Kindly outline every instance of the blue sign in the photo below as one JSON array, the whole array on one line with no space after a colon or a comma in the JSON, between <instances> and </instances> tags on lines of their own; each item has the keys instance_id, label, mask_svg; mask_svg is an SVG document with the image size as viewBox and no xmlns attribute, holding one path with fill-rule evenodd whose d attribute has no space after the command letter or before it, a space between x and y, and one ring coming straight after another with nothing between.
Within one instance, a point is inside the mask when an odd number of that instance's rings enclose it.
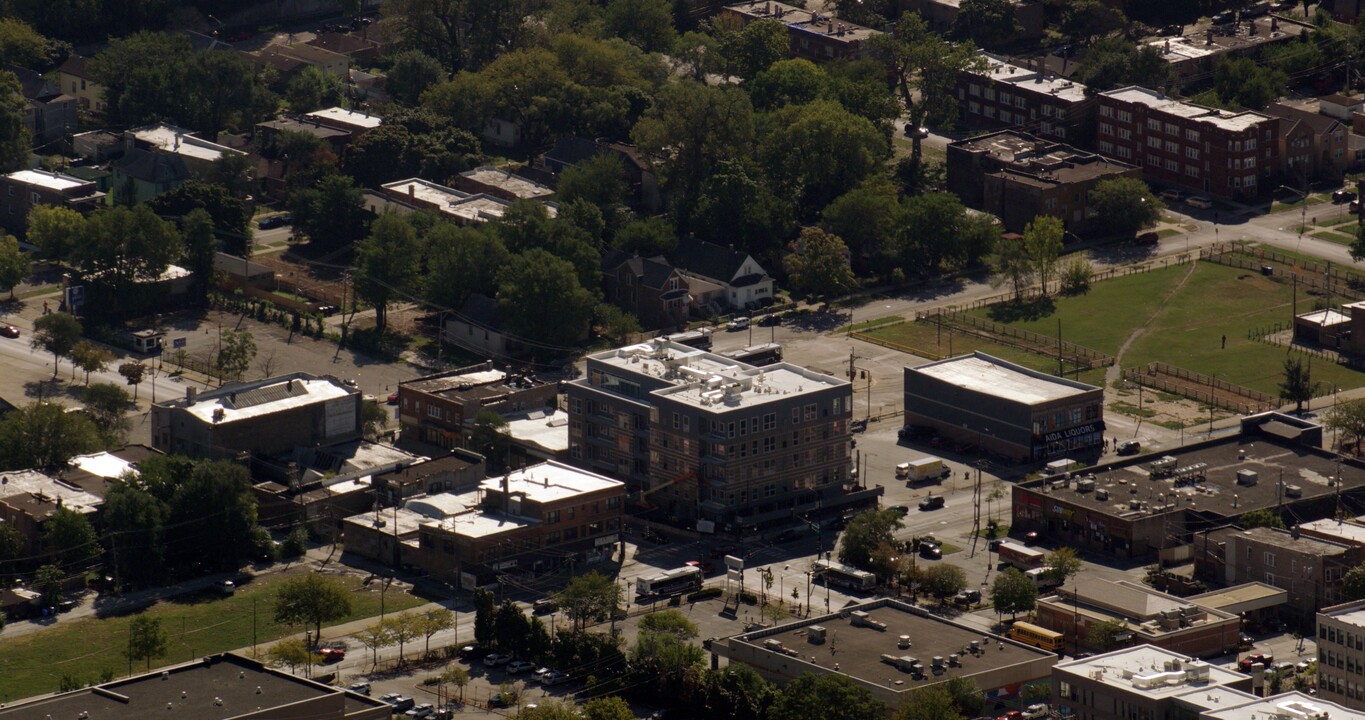
<instances>
[{"instance_id":1,"label":"blue sign","mask_svg":"<svg viewBox=\"0 0 1365 720\"><path fill-rule=\"evenodd\" d=\"M183 337L173 338L173 348L182 348L186 347L187 338Z\"/></svg>"},{"instance_id":2,"label":"blue sign","mask_svg":"<svg viewBox=\"0 0 1365 720\"><path fill-rule=\"evenodd\" d=\"M84 301L84 290L83 286L71 286L66 289L66 301L68 309L72 312L79 311L83 305Z\"/></svg>"}]
</instances>

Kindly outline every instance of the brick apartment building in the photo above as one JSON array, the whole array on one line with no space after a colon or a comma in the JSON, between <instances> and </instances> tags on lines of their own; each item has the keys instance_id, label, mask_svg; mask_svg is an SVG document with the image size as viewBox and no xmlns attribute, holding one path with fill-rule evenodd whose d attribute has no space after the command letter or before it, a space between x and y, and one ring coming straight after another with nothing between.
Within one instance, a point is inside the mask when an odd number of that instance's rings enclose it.
<instances>
[{"instance_id":1,"label":"brick apartment building","mask_svg":"<svg viewBox=\"0 0 1365 720\"><path fill-rule=\"evenodd\" d=\"M1044 69L1032 69L1018 66L999 56L981 53L986 65L984 71L959 73L956 90L961 121L965 126L979 128L1011 128L1054 140L1084 145L1091 138L1097 99L1087 93L1084 85L1055 75Z\"/></svg>"},{"instance_id":2,"label":"brick apartment building","mask_svg":"<svg viewBox=\"0 0 1365 720\"><path fill-rule=\"evenodd\" d=\"M28 213L33 207L43 205L64 207L86 213L104 205L106 194L97 190L96 183L60 173L38 170L20 170L0 177L0 200L4 205L4 212L0 216L0 224L9 232L21 238L26 235Z\"/></svg>"},{"instance_id":3,"label":"brick apartment building","mask_svg":"<svg viewBox=\"0 0 1365 720\"><path fill-rule=\"evenodd\" d=\"M558 383L547 383L527 374L512 374L496 369L489 362L451 371L422 377L400 383L398 389L399 420L402 430L416 434L423 441L449 449L463 447L466 430L481 410L490 409L503 415L557 406Z\"/></svg>"},{"instance_id":4,"label":"brick apartment building","mask_svg":"<svg viewBox=\"0 0 1365 720\"><path fill-rule=\"evenodd\" d=\"M1095 145L1097 152L1139 165L1148 181L1231 199L1251 199L1274 185L1268 180L1278 174L1280 159L1277 141L1278 119L1253 111L1231 112L1168 98L1161 92L1131 85L1100 94Z\"/></svg>"},{"instance_id":5,"label":"brick apartment building","mask_svg":"<svg viewBox=\"0 0 1365 720\"><path fill-rule=\"evenodd\" d=\"M874 497L881 489L843 492L850 473L851 383L784 363L761 368L660 339L587 356L587 376L568 384L570 457L576 464L624 478L643 506L658 505L673 522L707 528L718 525L732 530L761 525L822 507L832 510Z\"/></svg>"},{"instance_id":6,"label":"brick apartment building","mask_svg":"<svg viewBox=\"0 0 1365 720\"><path fill-rule=\"evenodd\" d=\"M1291 622L1308 624L1318 608L1342 602L1341 580L1347 571L1361 562L1365 552L1361 547L1307 536L1297 530L1260 527L1247 530L1233 527L1217 530L1199 537L1195 543L1198 571L1225 586L1258 581L1288 592L1283 608Z\"/></svg>"},{"instance_id":7,"label":"brick apartment building","mask_svg":"<svg viewBox=\"0 0 1365 720\"><path fill-rule=\"evenodd\" d=\"M1317 677L1317 692L1321 698L1358 710L1365 710L1365 649L1365 601L1354 601L1323 608L1316 613Z\"/></svg>"},{"instance_id":8,"label":"brick apartment building","mask_svg":"<svg viewBox=\"0 0 1365 720\"><path fill-rule=\"evenodd\" d=\"M1044 140L1029 134L1006 130L952 143L947 148L947 187L968 206L999 217L1008 231L1020 232L1038 215L1051 215L1062 219L1067 230L1083 235L1094 227L1094 212L1088 208L1089 192L1101 181L1123 177L1141 178L1141 170L1135 166L1063 144Z\"/></svg>"},{"instance_id":9,"label":"brick apartment building","mask_svg":"<svg viewBox=\"0 0 1365 720\"><path fill-rule=\"evenodd\" d=\"M861 57L868 52L868 40L881 32L836 18L771 0L752 0L722 8L718 16L738 22L741 27L758 20L776 19L788 29L791 56L817 62Z\"/></svg>"}]
</instances>

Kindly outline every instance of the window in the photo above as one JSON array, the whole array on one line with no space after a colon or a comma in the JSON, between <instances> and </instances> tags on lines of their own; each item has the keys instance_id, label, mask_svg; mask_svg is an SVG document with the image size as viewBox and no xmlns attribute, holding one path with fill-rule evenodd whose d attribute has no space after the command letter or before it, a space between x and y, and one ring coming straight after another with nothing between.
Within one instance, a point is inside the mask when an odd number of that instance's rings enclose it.
<instances>
[{"instance_id":1,"label":"window","mask_svg":"<svg viewBox=\"0 0 1365 720\"><path fill-rule=\"evenodd\" d=\"M574 398L570 400L570 408L571 414L580 415L582 414L582 401L578 398Z\"/></svg>"},{"instance_id":2,"label":"window","mask_svg":"<svg viewBox=\"0 0 1365 720\"><path fill-rule=\"evenodd\" d=\"M1192 129L1186 129L1185 134L1186 139L1196 142L1200 140L1200 134L1198 130Z\"/></svg>"},{"instance_id":3,"label":"window","mask_svg":"<svg viewBox=\"0 0 1365 720\"><path fill-rule=\"evenodd\" d=\"M432 404L427 404L427 413L429 417L440 419L442 416L441 411L439 407Z\"/></svg>"},{"instance_id":4,"label":"window","mask_svg":"<svg viewBox=\"0 0 1365 720\"><path fill-rule=\"evenodd\" d=\"M815 403L811 403L804 406L804 418L806 422L811 422L817 420L817 407Z\"/></svg>"},{"instance_id":5,"label":"window","mask_svg":"<svg viewBox=\"0 0 1365 720\"><path fill-rule=\"evenodd\" d=\"M1076 408L1071 411L1071 422L1073 425L1078 424L1082 421L1082 417L1083 411L1081 408Z\"/></svg>"},{"instance_id":6,"label":"window","mask_svg":"<svg viewBox=\"0 0 1365 720\"><path fill-rule=\"evenodd\" d=\"M543 515L543 521L546 525L559 523L560 518L560 511L556 510L548 511Z\"/></svg>"},{"instance_id":7,"label":"window","mask_svg":"<svg viewBox=\"0 0 1365 720\"><path fill-rule=\"evenodd\" d=\"M984 116L988 118L995 118L996 114L996 109L992 106L987 106L984 110Z\"/></svg>"},{"instance_id":8,"label":"window","mask_svg":"<svg viewBox=\"0 0 1365 720\"><path fill-rule=\"evenodd\" d=\"M1248 169L1254 168L1256 165L1256 160L1254 156L1246 158L1244 163L1244 167Z\"/></svg>"},{"instance_id":9,"label":"window","mask_svg":"<svg viewBox=\"0 0 1365 720\"><path fill-rule=\"evenodd\" d=\"M1160 166L1160 158L1154 155L1146 155L1146 164L1153 166Z\"/></svg>"},{"instance_id":10,"label":"window","mask_svg":"<svg viewBox=\"0 0 1365 720\"><path fill-rule=\"evenodd\" d=\"M1195 178L1199 178L1199 169L1197 165L1190 165L1185 165L1184 173L1188 176Z\"/></svg>"},{"instance_id":11,"label":"window","mask_svg":"<svg viewBox=\"0 0 1365 720\"><path fill-rule=\"evenodd\" d=\"M1264 565L1269 568L1275 568L1275 563L1276 557L1273 553L1265 552L1263 556Z\"/></svg>"},{"instance_id":12,"label":"window","mask_svg":"<svg viewBox=\"0 0 1365 720\"><path fill-rule=\"evenodd\" d=\"M1113 135L1113 126L1108 123L1099 123L1099 134L1104 135Z\"/></svg>"},{"instance_id":13,"label":"window","mask_svg":"<svg viewBox=\"0 0 1365 720\"><path fill-rule=\"evenodd\" d=\"M1132 136L1132 130L1125 128L1120 128L1118 132L1118 137L1123 140L1131 140Z\"/></svg>"},{"instance_id":14,"label":"window","mask_svg":"<svg viewBox=\"0 0 1365 720\"><path fill-rule=\"evenodd\" d=\"M1017 109L1021 109L1025 108L1026 104L1026 99L1022 96L1016 96L1014 99L1014 105ZM1021 115L1016 117L1022 117Z\"/></svg>"},{"instance_id":15,"label":"window","mask_svg":"<svg viewBox=\"0 0 1365 720\"><path fill-rule=\"evenodd\" d=\"M1160 120L1153 118L1149 118L1147 122L1148 128L1153 130L1160 131L1162 128L1162 124Z\"/></svg>"},{"instance_id":16,"label":"window","mask_svg":"<svg viewBox=\"0 0 1365 720\"><path fill-rule=\"evenodd\" d=\"M1177 136L1179 135L1179 128L1176 124L1167 122L1169 123L1165 123L1164 127L1166 134Z\"/></svg>"},{"instance_id":17,"label":"window","mask_svg":"<svg viewBox=\"0 0 1365 720\"><path fill-rule=\"evenodd\" d=\"M1100 109L1100 115L1103 117L1113 117L1113 108L1109 106L1102 106ZM1051 115L1051 106L1044 106L1044 115Z\"/></svg>"},{"instance_id":18,"label":"window","mask_svg":"<svg viewBox=\"0 0 1365 720\"><path fill-rule=\"evenodd\" d=\"M1100 153L1108 154L1113 152L1114 147L1112 143L1105 141L1099 141L1098 144L1098 148Z\"/></svg>"},{"instance_id":19,"label":"window","mask_svg":"<svg viewBox=\"0 0 1365 720\"><path fill-rule=\"evenodd\" d=\"M1158 137L1152 136L1147 137L1147 145L1154 149L1160 149L1162 145L1161 141Z\"/></svg>"},{"instance_id":20,"label":"window","mask_svg":"<svg viewBox=\"0 0 1365 720\"><path fill-rule=\"evenodd\" d=\"M1179 144L1169 140L1164 142L1164 149L1168 152L1175 153L1179 153Z\"/></svg>"},{"instance_id":21,"label":"window","mask_svg":"<svg viewBox=\"0 0 1365 720\"><path fill-rule=\"evenodd\" d=\"M1118 122L1126 123L1130 123L1132 120L1132 113L1129 111L1120 110L1117 114Z\"/></svg>"},{"instance_id":22,"label":"window","mask_svg":"<svg viewBox=\"0 0 1365 720\"><path fill-rule=\"evenodd\" d=\"M675 431L680 428L680 418L679 413L673 411L672 416L672 427Z\"/></svg>"},{"instance_id":23,"label":"window","mask_svg":"<svg viewBox=\"0 0 1365 720\"><path fill-rule=\"evenodd\" d=\"M766 431L774 429L776 426L776 413L768 413L763 416L762 428Z\"/></svg>"},{"instance_id":24,"label":"window","mask_svg":"<svg viewBox=\"0 0 1365 720\"><path fill-rule=\"evenodd\" d=\"M1124 146L1117 147L1117 153L1120 158L1125 160L1130 159L1132 155L1132 151L1128 147Z\"/></svg>"},{"instance_id":25,"label":"window","mask_svg":"<svg viewBox=\"0 0 1365 720\"><path fill-rule=\"evenodd\" d=\"M990 87L986 87L983 91L983 96L986 100L993 101L995 100L995 96L996 94L994 89Z\"/></svg>"},{"instance_id":26,"label":"window","mask_svg":"<svg viewBox=\"0 0 1365 720\"><path fill-rule=\"evenodd\" d=\"M1041 109L1043 116L1048 117L1052 117L1054 114L1054 108L1050 105L1043 105ZM1101 113L1104 117L1112 117L1112 111L1104 112L1111 109L1106 107L1107 108L1102 108Z\"/></svg>"},{"instance_id":27,"label":"window","mask_svg":"<svg viewBox=\"0 0 1365 720\"><path fill-rule=\"evenodd\" d=\"M1257 142L1255 138L1250 138L1245 143L1245 149L1250 150L1255 150L1257 146Z\"/></svg>"},{"instance_id":28,"label":"window","mask_svg":"<svg viewBox=\"0 0 1365 720\"><path fill-rule=\"evenodd\" d=\"M1180 164L1177 160L1166 159L1163 163L1164 168L1169 171L1174 172L1178 172L1180 169Z\"/></svg>"},{"instance_id":29,"label":"window","mask_svg":"<svg viewBox=\"0 0 1365 720\"><path fill-rule=\"evenodd\" d=\"M981 96L981 87L977 84L972 83L969 87L969 94L973 96Z\"/></svg>"},{"instance_id":30,"label":"window","mask_svg":"<svg viewBox=\"0 0 1365 720\"><path fill-rule=\"evenodd\" d=\"M1199 151L1196 147L1192 147L1186 146L1184 153L1186 158L1197 160L1199 159Z\"/></svg>"}]
</instances>

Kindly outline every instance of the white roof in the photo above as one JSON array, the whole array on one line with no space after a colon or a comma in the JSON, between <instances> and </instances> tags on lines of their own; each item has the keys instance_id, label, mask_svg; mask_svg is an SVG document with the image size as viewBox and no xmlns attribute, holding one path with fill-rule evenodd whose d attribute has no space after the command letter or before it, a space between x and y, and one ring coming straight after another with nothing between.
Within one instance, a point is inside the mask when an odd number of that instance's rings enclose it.
<instances>
[{"instance_id":1,"label":"white roof","mask_svg":"<svg viewBox=\"0 0 1365 720\"><path fill-rule=\"evenodd\" d=\"M555 461L548 461L506 474L508 493L524 493L528 500L543 503L549 503L596 491L622 487L621 482ZM502 491L503 477L490 477L481 482L481 488L487 491Z\"/></svg>"},{"instance_id":2,"label":"white roof","mask_svg":"<svg viewBox=\"0 0 1365 720\"><path fill-rule=\"evenodd\" d=\"M382 510L377 514L371 511L350 516L344 520L348 523L353 523L392 535L396 534L400 536L416 533L421 525L429 522L430 518L406 508L387 508Z\"/></svg>"},{"instance_id":3,"label":"white roof","mask_svg":"<svg viewBox=\"0 0 1365 720\"><path fill-rule=\"evenodd\" d=\"M1330 519L1321 519L1300 524L1299 527L1304 530L1310 530L1317 533L1339 539L1345 543L1365 545L1365 525L1353 522Z\"/></svg>"},{"instance_id":4,"label":"white roof","mask_svg":"<svg viewBox=\"0 0 1365 720\"><path fill-rule=\"evenodd\" d=\"M458 535L476 538L499 534L537 525L538 521L526 518L485 511L468 511L431 524L435 524Z\"/></svg>"},{"instance_id":5,"label":"white roof","mask_svg":"<svg viewBox=\"0 0 1365 720\"><path fill-rule=\"evenodd\" d=\"M216 410L222 410L222 418L216 421L220 424L267 415L273 413L344 397L355 392L328 379L312 379L293 378L279 382L246 387L232 386L207 394L199 395L194 405L187 405L183 399L172 402L174 406L182 407L202 421L213 423ZM258 390L279 391L280 398L244 407L238 407L233 394L240 395Z\"/></svg>"},{"instance_id":6,"label":"white roof","mask_svg":"<svg viewBox=\"0 0 1365 720\"><path fill-rule=\"evenodd\" d=\"M786 398L849 385L848 381L788 363L780 363L761 367L747 367L741 370L655 391L656 396L665 397L716 413L741 409Z\"/></svg>"},{"instance_id":7,"label":"white roof","mask_svg":"<svg viewBox=\"0 0 1365 720\"><path fill-rule=\"evenodd\" d=\"M1256 696L1246 692L1225 686L1198 688L1176 695L1176 698L1186 704L1195 706L1203 710L1211 710L1222 707L1229 707L1255 700Z\"/></svg>"},{"instance_id":8,"label":"white roof","mask_svg":"<svg viewBox=\"0 0 1365 720\"><path fill-rule=\"evenodd\" d=\"M479 501L479 492L452 493L447 492L410 499L404 504L404 508L430 519L444 519L466 511L478 505Z\"/></svg>"},{"instance_id":9,"label":"white roof","mask_svg":"<svg viewBox=\"0 0 1365 720\"><path fill-rule=\"evenodd\" d=\"M1093 391L1095 387L1064 379L1048 376L978 352L970 355L951 358L915 368L909 370L968 390L996 396L1027 404L1033 404L1061 399Z\"/></svg>"},{"instance_id":10,"label":"white roof","mask_svg":"<svg viewBox=\"0 0 1365 720\"><path fill-rule=\"evenodd\" d=\"M178 154L186 157L209 161L216 161L227 155L242 155L246 153L193 136L190 132L182 128L162 123L157 125L129 130L138 141L150 144L165 152Z\"/></svg>"},{"instance_id":11,"label":"white roof","mask_svg":"<svg viewBox=\"0 0 1365 720\"><path fill-rule=\"evenodd\" d=\"M1341 705L1295 691L1264 698L1256 698L1242 705L1221 709L1205 711L1201 717L1216 720L1328 720L1365 720L1365 712L1347 708Z\"/></svg>"},{"instance_id":12,"label":"white roof","mask_svg":"<svg viewBox=\"0 0 1365 720\"><path fill-rule=\"evenodd\" d=\"M491 166L482 166L461 175L486 185L497 187L512 194L521 199L534 199L554 194L554 190L547 186L529 179L518 176L506 170Z\"/></svg>"},{"instance_id":13,"label":"white roof","mask_svg":"<svg viewBox=\"0 0 1365 720\"><path fill-rule=\"evenodd\" d=\"M1137 86L1129 86L1105 92L1101 94L1123 102L1145 105L1161 113L1173 116L1192 119L1223 129L1233 131L1245 130L1262 122L1271 121L1270 117L1251 111L1235 112L1206 107L1169 98L1157 91Z\"/></svg>"},{"instance_id":14,"label":"white roof","mask_svg":"<svg viewBox=\"0 0 1365 720\"><path fill-rule=\"evenodd\" d=\"M1153 48L1169 63L1173 63L1206 57L1223 51L1222 47L1215 45L1207 45L1200 41L1183 36L1171 38L1157 38L1144 43Z\"/></svg>"},{"instance_id":15,"label":"white roof","mask_svg":"<svg viewBox=\"0 0 1365 720\"><path fill-rule=\"evenodd\" d=\"M91 183L74 177L52 172L35 170L21 170L9 174L5 177L13 181L57 191L63 191Z\"/></svg>"},{"instance_id":16,"label":"white roof","mask_svg":"<svg viewBox=\"0 0 1365 720\"><path fill-rule=\"evenodd\" d=\"M108 479L118 479L130 473L134 476L138 476L138 472L131 462L107 452L99 452L94 454L75 456L68 463L92 475Z\"/></svg>"},{"instance_id":17,"label":"white roof","mask_svg":"<svg viewBox=\"0 0 1365 720\"><path fill-rule=\"evenodd\" d=\"M100 497L35 470L0 472L0 499L27 494L44 496L54 503L60 501L63 507L83 513L93 512L104 501Z\"/></svg>"},{"instance_id":18,"label":"white roof","mask_svg":"<svg viewBox=\"0 0 1365 720\"><path fill-rule=\"evenodd\" d=\"M473 222L484 222L501 218L510 207L512 203L503 199L480 193L452 203L442 209L442 211L465 220Z\"/></svg>"},{"instance_id":19,"label":"white roof","mask_svg":"<svg viewBox=\"0 0 1365 720\"><path fill-rule=\"evenodd\" d=\"M1246 675L1190 658L1184 655L1150 645L1141 645L1083 659L1060 662L1055 667L1059 670L1085 676L1123 690L1153 697L1164 697L1184 694L1190 690L1219 686L1246 679Z\"/></svg>"},{"instance_id":20,"label":"white roof","mask_svg":"<svg viewBox=\"0 0 1365 720\"><path fill-rule=\"evenodd\" d=\"M558 452L567 451L569 447L568 428L568 419L565 413L535 411L508 418L508 432L511 437L522 442L530 442L550 452Z\"/></svg>"},{"instance_id":21,"label":"white roof","mask_svg":"<svg viewBox=\"0 0 1365 720\"><path fill-rule=\"evenodd\" d=\"M470 197L468 193L451 188L420 178L411 178L384 184L381 188L391 190L403 195L435 205L446 205Z\"/></svg>"},{"instance_id":22,"label":"white roof","mask_svg":"<svg viewBox=\"0 0 1365 720\"><path fill-rule=\"evenodd\" d=\"M354 111L340 107L333 107L308 113L305 117L326 118L357 127L369 129L377 127L382 124L382 117Z\"/></svg>"},{"instance_id":23,"label":"white roof","mask_svg":"<svg viewBox=\"0 0 1365 720\"><path fill-rule=\"evenodd\" d=\"M1007 83L1035 93L1049 94L1067 101L1078 102L1086 99L1085 86L1069 79L1047 73L1025 68L1012 64L1004 58L983 52L981 54L987 62L986 76L998 83Z\"/></svg>"}]
</instances>

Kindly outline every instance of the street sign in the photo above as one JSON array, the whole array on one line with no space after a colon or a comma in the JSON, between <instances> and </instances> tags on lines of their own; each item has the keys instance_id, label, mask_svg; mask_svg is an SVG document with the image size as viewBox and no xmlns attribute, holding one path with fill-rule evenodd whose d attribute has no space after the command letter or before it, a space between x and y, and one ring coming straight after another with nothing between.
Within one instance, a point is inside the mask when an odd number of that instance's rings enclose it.
<instances>
[{"instance_id":1,"label":"street sign","mask_svg":"<svg viewBox=\"0 0 1365 720\"><path fill-rule=\"evenodd\" d=\"M66 288L66 304L70 312L78 312L84 304L84 290L83 286L70 286Z\"/></svg>"},{"instance_id":2,"label":"street sign","mask_svg":"<svg viewBox=\"0 0 1365 720\"><path fill-rule=\"evenodd\" d=\"M735 571L743 571L744 567L744 561L742 558L731 555L726 555L724 559L727 569Z\"/></svg>"},{"instance_id":3,"label":"street sign","mask_svg":"<svg viewBox=\"0 0 1365 720\"><path fill-rule=\"evenodd\" d=\"M174 338L172 344L174 348L182 348L186 347L187 341L187 337L177 337L179 338Z\"/></svg>"}]
</instances>

